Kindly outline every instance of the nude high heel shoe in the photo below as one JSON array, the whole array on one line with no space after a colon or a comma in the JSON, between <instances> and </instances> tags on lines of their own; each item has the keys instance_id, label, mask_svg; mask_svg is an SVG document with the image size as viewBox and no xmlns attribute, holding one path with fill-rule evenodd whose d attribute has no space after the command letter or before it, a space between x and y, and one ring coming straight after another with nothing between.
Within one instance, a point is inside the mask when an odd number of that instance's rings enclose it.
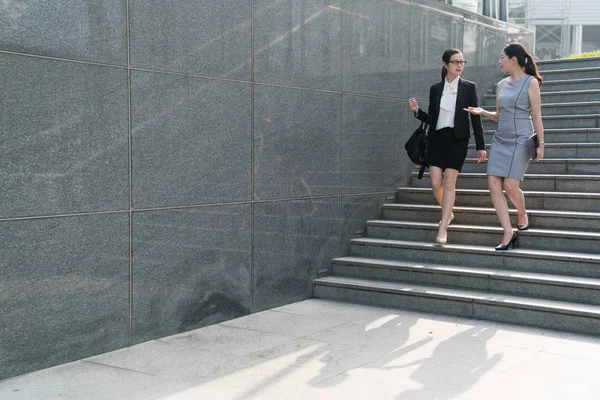
<instances>
[{"instance_id":1,"label":"nude high heel shoe","mask_svg":"<svg viewBox=\"0 0 600 400\"><path fill-rule=\"evenodd\" d=\"M438 236L436 238L436 242L440 244L446 244L447 242L447 232L445 236L440 236L438 233Z\"/></svg>"}]
</instances>

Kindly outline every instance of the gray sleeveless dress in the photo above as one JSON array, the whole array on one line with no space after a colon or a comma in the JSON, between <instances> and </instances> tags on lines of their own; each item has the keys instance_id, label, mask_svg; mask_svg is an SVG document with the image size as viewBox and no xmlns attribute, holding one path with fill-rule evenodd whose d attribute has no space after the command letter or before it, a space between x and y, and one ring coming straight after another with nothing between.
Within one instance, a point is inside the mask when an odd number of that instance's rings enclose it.
<instances>
[{"instance_id":1,"label":"gray sleeveless dress","mask_svg":"<svg viewBox=\"0 0 600 400\"><path fill-rule=\"evenodd\" d=\"M512 178L522 181L530 160L530 154L528 144L528 139L534 132L531 116L531 108L528 93L528 89L532 76L529 75L515 82L510 82L506 78L499 82L497 100L499 111L499 117L497 129L493 136L487 167L487 175Z\"/></svg>"}]
</instances>

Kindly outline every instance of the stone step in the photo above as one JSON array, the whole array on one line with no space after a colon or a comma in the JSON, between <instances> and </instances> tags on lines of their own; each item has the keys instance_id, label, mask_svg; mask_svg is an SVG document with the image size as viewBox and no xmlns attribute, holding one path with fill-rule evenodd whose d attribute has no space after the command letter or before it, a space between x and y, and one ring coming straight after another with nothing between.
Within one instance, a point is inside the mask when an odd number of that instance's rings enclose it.
<instances>
[{"instance_id":1,"label":"stone step","mask_svg":"<svg viewBox=\"0 0 600 400\"><path fill-rule=\"evenodd\" d=\"M556 60L542 60L537 62L538 67L542 75L548 70L558 70L578 68L595 67L600 67L600 57L583 57L581 58L558 59Z\"/></svg>"},{"instance_id":2,"label":"stone step","mask_svg":"<svg viewBox=\"0 0 600 400\"><path fill-rule=\"evenodd\" d=\"M527 208L531 209L565 211L600 212L600 193L562 192L530 191L524 191ZM456 189L456 198L455 205L469 207L491 207L492 203L488 190L468 189ZM430 188L418 188L402 187L397 190L397 198L399 203L416 204L436 204L434 197Z\"/></svg>"},{"instance_id":3,"label":"stone step","mask_svg":"<svg viewBox=\"0 0 600 400\"><path fill-rule=\"evenodd\" d=\"M600 128L600 114L590 114L568 115L551 115L543 114L542 119L545 130L552 129L562 129L567 128L571 129L580 128ZM487 130L496 128L497 122L484 118L482 120L484 128Z\"/></svg>"},{"instance_id":4,"label":"stone step","mask_svg":"<svg viewBox=\"0 0 600 400\"><path fill-rule=\"evenodd\" d=\"M592 78L597 78L600 74L600 66L586 66L588 67L574 68L552 69L545 70L541 73L543 80L547 82L557 80L579 79Z\"/></svg>"},{"instance_id":5,"label":"stone step","mask_svg":"<svg viewBox=\"0 0 600 400\"><path fill-rule=\"evenodd\" d=\"M482 291L564 301L600 305L600 279L514 271L482 267L467 267L459 265L450 265L434 263L427 263L398 260L386 260L358 257L343 257L332 260L332 275L340 277L348 277L384 281L391 281L423 285Z\"/></svg>"},{"instance_id":6,"label":"stone step","mask_svg":"<svg viewBox=\"0 0 600 400\"><path fill-rule=\"evenodd\" d=\"M594 232L552 230L533 228L518 232L518 238L517 247L528 249L574 252L600 253L600 232ZM385 220L372 220L367 222L367 237L400 240L430 241L434 243L438 230L438 223ZM448 242L494 247L502 241L503 229L498 225L494 226L463 225L452 223L448 229Z\"/></svg>"},{"instance_id":7,"label":"stone step","mask_svg":"<svg viewBox=\"0 0 600 400\"><path fill-rule=\"evenodd\" d=\"M600 101L586 101L584 102L566 102L546 103L542 103L542 115L562 115L585 114L600 114ZM495 111L495 105L486 105L482 107L491 111Z\"/></svg>"},{"instance_id":8,"label":"stone step","mask_svg":"<svg viewBox=\"0 0 600 400\"><path fill-rule=\"evenodd\" d=\"M592 88L584 90L568 90L546 91L542 92L541 95L542 102L554 103L575 102L583 102L596 101L600 100L600 89L590 89Z\"/></svg>"},{"instance_id":9,"label":"stone step","mask_svg":"<svg viewBox=\"0 0 600 400\"><path fill-rule=\"evenodd\" d=\"M590 142L592 143L582 142L549 142L547 141L545 145L545 158L600 158L600 143ZM476 158L477 155L474 140L469 143L468 157L472 158ZM486 144L486 150L489 153L491 146L492 131L486 131L486 135L491 139ZM555 133L552 130L548 137L554 137ZM584 133L590 133L586 129Z\"/></svg>"},{"instance_id":10,"label":"stone step","mask_svg":"<svg viewBox=\"0 0 600 400\"><path fill-rule=\"evenodd\" d=\"M454 315L462 317L498 321L587 334L600 334L600 306L502 294L493 292L457 289L344 277L331 276L314 280L314 297L381 306L387 306L422 312L438 313L442 312L446 315Z\"/></svg>"},{"instance_id":11,"label":"stone step","mask_svg":"<svg viewBox=\"0 0 600 400\"><path fill-rule=\"evenodd\" d=\"M507 251L497 251L491 246L480 246L450 243L443 246L429 242L406 241L375 238L355 238L350 241L350 252L352 256L382 259L435 263L454 264L459 260L461 265L465 266L493 268L540 273L576 276L600 279L600 255L587 253L573 253L561 251L549 251L521 248L511 249Z\"/></svg>"},{"instance_id":12,"label":"stone step","mask_svg":"<svg viewBox=\"0 0 600 400\"><path fill-rule=\"evenodd\" d=\"M527 173L532 174L558 174L581 175L599 175L597 179L600 179L600 159L579 159L575 158L569 159L549 158L545 158L538 161L531 161L527 169ZM467 158L464 163L462 170L464 172L486 172L487 162L477 163L477 159L473 158Z\"/></svg>"},{"instance_id":13,"label":"stone step","mask_svg":"<svg viewBox=\"0 0 600 400\"><path fill-rule=\"evenodd\" d=\"M593 193L600 193L600 177L597 175L565 175L543 174L535 174L526 174L524 180L520 186L522 190L529 191L547 191L570 192ZM460 189L480 189L484 190L488 188L487 177L484 171L476 173L469 173L461 172L455 186ZM411 178L412 187L423 188L427 188L431 187L430 174L425 172L422 179L418 179L418 171L413 171Z\"/></svg>"},{"instance_id":14,"label":"stone step","mask_svg":"<svg viewBox=\"0 0 600 400\"><path fill-rule=\"evenodd\" d=\"M600 98L600 89L589 89L585 90L569 90L541 92L541 96L542 102L554 103L571 102L581 102L598 101Z\"/></svg>"},{"instance_id":15,"label":"stone step","mask_svg":"<svg viewBox=\"0 0 600 400\"><path fill-rule=\"evenodd\" d=\"M553 91L543 91L541 94L542 104L547 103L581 102L596 101L600 98L600 89L588 89L586 90L575 90ZM494 104L496 98L495 94L485 94L486 104Z\"/></svg>"},{"instance_id":16,"label":"stone step","mask_svg":"<svg viewBox=\"0 0 600 400\"><path fill-rule=\"evenodd\" d=\"M544 158L600 158L600 143L565 142L554 142L546 141ZM476 158L476 149L474 141L472 140L469 146L468 157ZM489 152L491 145L488 140L486 146L486 150ZM548 138L555 138L554 133L548 133Z\"/></svg>"},{"instance_id":17,"label":"stone step","mask_svg":"<svg viewBox=\"0 0 600 400\"><path fill-rule=\"evenodd\" d=\"M590 89L600 89L600 78L587 78L583 79L560 80L550 81L544 81L541 89L542 93L546 92L559 91L585 90Z\"/></svg>"},{"instance_id":18,"label":"stone step","mask_svg":"<svg viewBox=\"0 0 600 400\"><path fill-rule=\"evenodd\" d=\"M600 128L571 128L549 129L544 128L544 141L548 143L595 143L600 142ZM491 143L492 137L495 131L490 129L491 130L484 130L484 136L486 143Z\"/></svg>"},{"instance_id":19,"label":"stone step","mask_svg":"<svg viewBox=\"0 0 600 400\"><path fill-rule=\"evenodd\" d=\"M544 81L541 90L542 94L563 91L575 91L595 89L600 89L600 78L596 77L594 78L570 79L562 80ZM485 97L495 99L498 86L496 83L491 89L487 90Z\"/></svg>"},{"instance_id":20,"label":"stone step","mask_svg":"<svg viewBox=\"0 0 600 400\"><path fill-rule=\"evenodd\" d=\"M529 222L532 229L554 229L595 232L600 232L600 213L578 212L559 211L528 209ZM438 223L441 218L441 207L437 205L424 205L391 203L383 205L383 219L388 220L422 222ZM491 207L454 207L453 212L455 217L451 224L471 224L495 226L499 224L495 210ZM512 208L509 212L513 226L517 225L517 211Z\"/></svg>"}]
</instances>

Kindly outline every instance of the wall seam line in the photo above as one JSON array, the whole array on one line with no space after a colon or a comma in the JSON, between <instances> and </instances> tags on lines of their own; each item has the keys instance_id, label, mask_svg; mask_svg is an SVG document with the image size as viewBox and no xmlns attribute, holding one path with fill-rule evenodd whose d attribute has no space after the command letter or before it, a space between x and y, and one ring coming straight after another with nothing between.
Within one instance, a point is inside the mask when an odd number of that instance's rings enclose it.
<instances>
[{"instance_id":1,"label":"wall seam line","mask_svg":"<svg viewBox=\"0 0 600 400\"><path fill-rule=\"evenodd\" d=\"M126 22L127 44L127 68L128 110L128 173L129 177L128 194L128 221L129 235L128 239L129 247L129 324L128 328L129 334L129 345L133 344L133 259L133 192L132 187L133 183L132 172L132 121L131 98L131 51L130 12L130 7L129 0L126 0Z\"/></svg>"}]
</instances>

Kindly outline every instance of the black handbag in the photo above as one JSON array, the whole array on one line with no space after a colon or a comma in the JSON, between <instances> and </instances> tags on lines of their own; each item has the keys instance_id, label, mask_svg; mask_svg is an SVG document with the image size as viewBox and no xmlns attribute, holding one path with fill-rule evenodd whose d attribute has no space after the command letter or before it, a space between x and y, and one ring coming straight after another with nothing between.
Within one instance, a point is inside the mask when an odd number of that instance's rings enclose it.
<instances>
[{"instance_id":1,"label":"black handbag","mask_svg":"<svg viewBox=\"0 0 600 400\"><path fill-rule=\"evenodd\" d=\"M412 162L421 166L418 176L418 180L422 178L426 166L426 162L430 138L428 131L429 129L429 124L423 121L418 128L414 132L405 144L405 149Z\"/></svg>"},{"instance_id":2,"label":"black handbag","mask_svg":"<svg viewBox=\"0 0 600 400\"><path fill-rule=\"evenodd\" d=\"M528 138L528 144L530 155L530 159L532 160L536 160L537 158L537 150L539 146L539 139L536 133L533 134L533 135Z\"/></svg>"}]
</instances>

